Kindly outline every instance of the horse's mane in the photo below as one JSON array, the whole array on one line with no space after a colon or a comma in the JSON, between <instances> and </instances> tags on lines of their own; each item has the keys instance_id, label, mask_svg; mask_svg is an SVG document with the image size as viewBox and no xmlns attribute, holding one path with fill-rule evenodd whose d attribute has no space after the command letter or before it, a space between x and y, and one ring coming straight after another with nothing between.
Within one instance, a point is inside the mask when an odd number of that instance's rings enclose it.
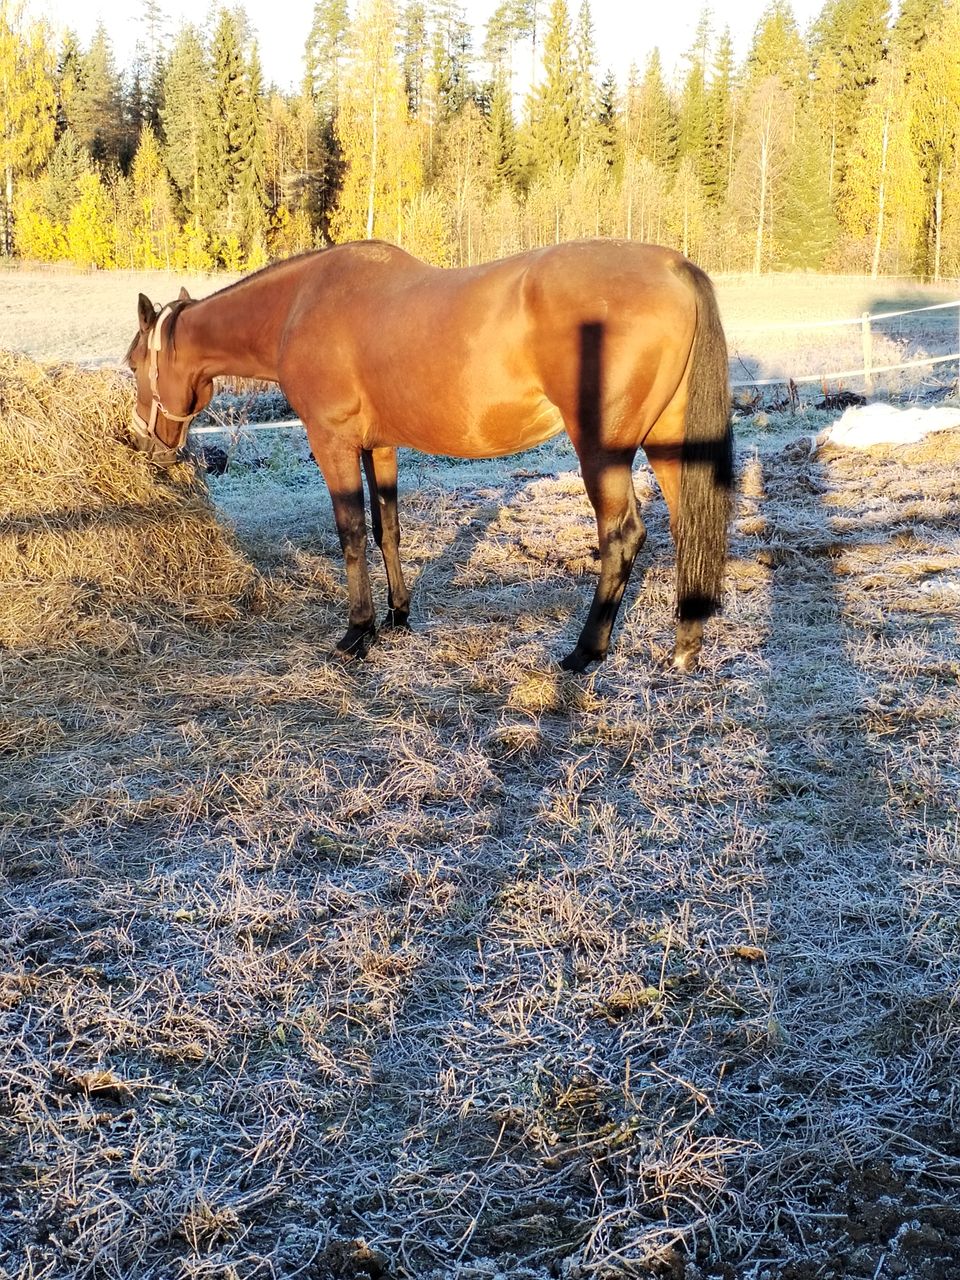
<instances>
[{"instance_id":1,"label":"horse's mane","mask_svg":"<svg viewBox=\"0 0 960 1280\"><path fill-rule=\"evenodd\" d=\"M243 276L238 280L215 291L210 297L217 296L236 291L263 277L274 273L294 263L323 254L335 246L328 246L327 248L307 250L299 254L270 263L254 272Z\"/></svg>"},{"instance_id":2,"label":"horse's mane","mask_svg":"<svg viewBox=\"0 0 960 1280\"><path fill-rule=\"evenodd\" d=\"M307 250L299 254L271 263L206 296L211 298L239 290L264 276L269 275L303 260L324 254L338 246L330 245L320 249ZM175 337L178 319L182 311L187 307L205 299L186 299L167 304L171 307L171 315L167 325L166 336L173 350L175 350ZM124 363L129 366L133 355L142 335L139 330L130 345L124 358ZM382 241L370 241L366 243L386 243Z\"/></svg>"},{"instance_id":3,"label":"horse's mane","mask_svg":"<svg viewBox=\"0 0 960 1280\"><path fill-rule=\"evenodd\" d=\"M254 272L243 276L238 280L216 291L207 297L211 298L239 290L265 276L275 273L303 260L323 255L354 242L346 242L342 245L331 244L318 249L306 250L298 254L270 263ZM390 244L379 238L355 243L372 244ZM202 301L207 299L197 299Z\"/></svg>"},{"instance_id":4,"label":"horse's mane","mask_svg":"<svg viewBox=\"0 0 960 1280\"><path fill-rule=\"evenodd\" d=\"M198 300L188 299L179 299L167 305L170 309L171 314L167 324L166 337L169 342L171 349L175 351L175 333L178 319L183 310ZM130 344L124 358L123 363L130 367L133 354L144 335L139 329ZM162 307L155 313L154 324L164 308Z\"/></svg>"}]
</instances>

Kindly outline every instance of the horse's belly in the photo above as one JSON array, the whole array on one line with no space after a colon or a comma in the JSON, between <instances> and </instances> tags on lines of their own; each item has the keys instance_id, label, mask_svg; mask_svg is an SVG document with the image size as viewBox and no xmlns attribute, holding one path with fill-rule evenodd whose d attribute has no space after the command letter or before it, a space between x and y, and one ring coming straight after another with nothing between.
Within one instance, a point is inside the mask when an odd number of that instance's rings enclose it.
<instances>
[{"instance_id":1,"label":"horse's belly","mask_svg":"<svg viewBox=\"0 0 960 1280\"><path fill-rule=\"evenodd\" d=\"M564 430L564 421L558 408L544 397L533 409L514 403L505 403L489 407L478 419L472 429L465 434L464 444L470 451L464 456L489 457L504 456L536 447Z\"/></svg>"}]
</instances>

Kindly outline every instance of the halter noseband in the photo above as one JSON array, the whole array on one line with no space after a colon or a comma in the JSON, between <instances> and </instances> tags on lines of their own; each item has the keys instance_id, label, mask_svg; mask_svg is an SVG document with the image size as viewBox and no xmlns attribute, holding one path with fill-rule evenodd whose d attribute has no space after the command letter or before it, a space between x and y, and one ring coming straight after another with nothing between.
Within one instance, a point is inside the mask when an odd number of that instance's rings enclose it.
<instances>
[{"instance_id":1,"label":"halter noseband","mask_svg":"<svg viewBox=\"0 0 960 1280\"><path fill-rule=\"evenodd\" d=\"M160 313L148 338L148 375L152 398L149 420L145 421L139 414L136 402L132 412L131 429L141 451L147 454L150 461L160 466L171 466L176 460L177 454L184 443L189 425L197 413L178 415L167 410L160 399L158 388L158 360L162 345L162 327L174 310L169 304ZM156 424L159 413L171 421L183 423L174 446L167 445L157 434Z\"/></svg>"}]
</instances>

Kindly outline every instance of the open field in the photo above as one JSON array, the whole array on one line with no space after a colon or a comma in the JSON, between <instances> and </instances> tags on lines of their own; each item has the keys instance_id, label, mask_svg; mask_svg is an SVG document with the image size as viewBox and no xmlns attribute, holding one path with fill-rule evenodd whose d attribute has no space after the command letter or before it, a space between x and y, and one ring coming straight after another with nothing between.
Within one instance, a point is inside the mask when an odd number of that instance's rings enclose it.
<instances>
[{"instance_id":1,"label":"open field","mask_svg":"<svg viewBox=\"0 0 960 1280\"><path fill-rule=\"evenodd\" d=\"M595 527L571 454L559 443L498 463L452 464L408 457L402 479L405 560L414 583L414 635L384 638L362 666L328 661L345 610L340 555L325 492L293 441L209 484L261 583L256 607L227 622L135 624L81 647L0 650L0 1172L0 1274L20 1280L216 1278L535 1280L652 1275L716 1280L949 1280L960 1256L960 812L960 446L949 436L904 450L816 456L781 441L822 418L784 419L778 432L743 438L725 617L710 626L701 672L685 679L667 673L674 566L663 505L643 467L636 478L649 533L608 662L590 677L562 677L554 661L573 641L593 586ZM93 359L106 351L106 328L84 349L80 329L66 329L61 355ZM122 352L133 326L116 321Z\"/></svg>"},{"instance_id":2,"label":"open field","mask_svg":"<svg viewBox=\"0 0 960 1280\"><path fill-rule=\"evenodd\" d=\"M912 281L798 274L760 278L742 277L717 278L718 294L731 352L733 377L782 377L863 367L859 326L818 330L762 332L764 326L858 317L960 299L960 281L925 286ZM136 327L136 295L141 289L155 301L169 301L184 283L195 297L205 296L235 279L231 276L190 278L156 272L80 273L54 270L0 269L0 349L18 350L41 360L76 360L93 363L113 363L121 358ZM874 362L878 365L960 351L960 321L956 309L874 323ZM956 381L957 367L951 364L936 372L886 378L879 386L897 389L922 385L923 380L940 385ZM810 399L818 398L819 387L810 388ZM858 381L846 379L844 385L860 388Z\"/></svg>"}]
</instances>

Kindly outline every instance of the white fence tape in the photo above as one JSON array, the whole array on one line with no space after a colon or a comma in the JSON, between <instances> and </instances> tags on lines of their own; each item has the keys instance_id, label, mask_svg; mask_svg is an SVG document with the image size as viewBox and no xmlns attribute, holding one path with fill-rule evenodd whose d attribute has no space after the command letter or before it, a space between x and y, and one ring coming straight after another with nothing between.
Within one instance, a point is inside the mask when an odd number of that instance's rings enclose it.
<instances>
[{"instance_id":1,"label":"white fence tape","mask_svg":"<svg viewBox=\"0 0 960 1280\"><path fill-rule=\"evenodd\" d=\"M233 424L220 426L206 426L190 428L189 436L194 436L215 434L219 435L242 436L248 432L283 429L296 427L303 428L302 422L298 419L289 419L274 422Z\"/></svg>"},{"instance_id":2,"label":"white fence tape","mask_svg":"<svg viewBox=\"0 0 960 1280\"><path fill-rule=\"evenodd\" d=\"M863 315L857 317L822 321L788 322L764 325L750 325L740 326L733 324L729 325L730 331L738 335L742 334L766 332L779 332L859 325L863 323ZM866 313L871 322L927 312L936 311L960 307L960 300L903 310L872 314Z\"/></svg>"},{"instance_id":3,"label":"white fence tape","mask_svg":"<svg viewBox=\"0 0 960 1280\"><path fill-rule=\"evenodd\" d=\"M752 379L732 381L730 385L734 388L770 386L787 386L791 381L795 384L825 382L845 378L863 377L867 375L924 367L960 360L960 352L955 352L948 355L923 359L895 364L848 370L824 374L813 374L794 377L785 376L771 379Z\"/></svg>"},{"instance_id":4,"label":"white fence tape","mask_svg":"<svg viewBox=\"0 0 960 1280\"><path fill-rule=\"evenodd\" d=\"M960 360L960 351L946 355L881 366L866 365L860 368L835 372L762 379L743 379L731 381L733 389L796 385L821 382L825 383L847 378L863 378L869 381L876 374L927 367ZM871 324L876 321L929 312L960 308L960 300L903 310L873 314L867 313L855 318L738 327L732 325L730 330L738 335L752 333L800 330ZM246 433L304 427L300 419L288 419L275 422L193 427L189 436L215 435L242 436Z\"/></svg>"}]
</instances>

